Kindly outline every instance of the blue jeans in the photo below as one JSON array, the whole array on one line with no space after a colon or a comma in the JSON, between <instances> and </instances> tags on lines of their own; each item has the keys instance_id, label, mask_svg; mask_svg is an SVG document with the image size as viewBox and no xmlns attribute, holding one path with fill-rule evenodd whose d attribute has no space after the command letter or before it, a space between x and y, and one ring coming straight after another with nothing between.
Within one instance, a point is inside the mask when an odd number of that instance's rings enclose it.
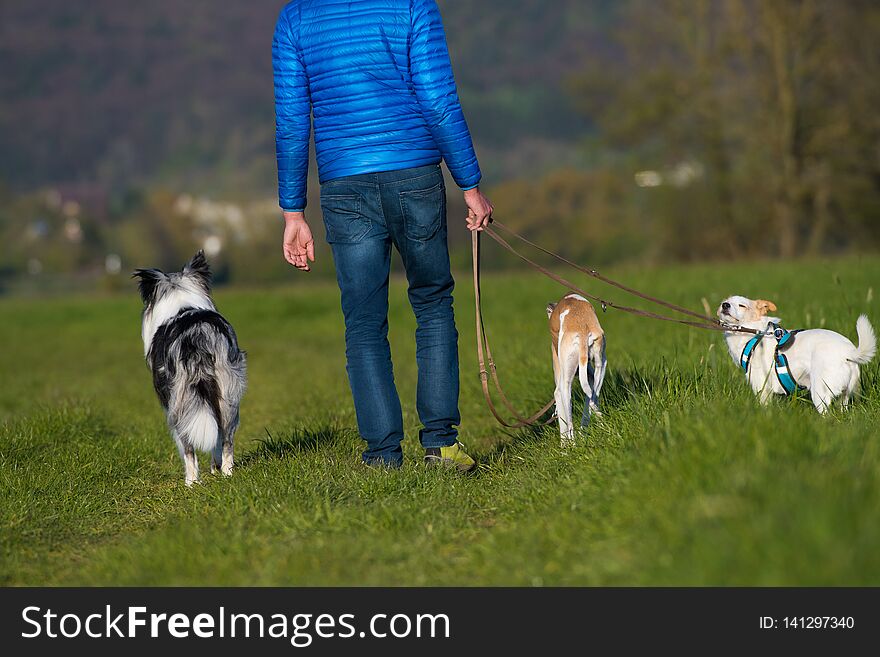
<instances>
[{"instance_id":1,"label":"blue jeans","mask_svg":"<svg viewBox=\"0 0 880 657\"><path fill-rule=\"evenodd\" d=\"M357 175L325 182L321 189L321 204L328 242L332 247L345 322L347 369L361 437L368 443L362 459L368 463L398 467L403 461L401 442L404 436L401 406L395 383L388 339L388 292L392 245L400 252L408 280L408 297L418 323L415 336L418 371L416 406L421 423L420 440L424 448L448 446L457 441L459 382L457 332L454 320L452 291L455 285L450 269L447 241L445 185L439 164L390 172Z\"/></svg>"}]
</instances>

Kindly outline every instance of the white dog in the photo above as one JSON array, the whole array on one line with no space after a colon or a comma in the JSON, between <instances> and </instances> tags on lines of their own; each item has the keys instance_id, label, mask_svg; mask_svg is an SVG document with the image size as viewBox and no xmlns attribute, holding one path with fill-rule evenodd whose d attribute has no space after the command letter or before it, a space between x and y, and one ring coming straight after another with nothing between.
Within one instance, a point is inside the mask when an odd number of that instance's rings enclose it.
<instances>
[{"instance_id":1,"label":"white dog","mask_svg":"<svg viewBox=\"0 0 880 657\"><path fill-rule=\"evenodd\" d=\"M599 415L598 402L606 370L606 344L604 332L593 307L589 301L580 295L570 293L557 303L547 305L547 312L550 322L553 366L555 382L555 399L562 446L568 446L574 443L574 433L572 418L571 388L575 373L579 373L580 384L586 396L581 425L588 425L591 410Z\"/></svg>"},{"instance_id":2,"label":"white dog","mask_svg":"<svg viewBox=\"0 0 880 657\"><path fill-rule=\"evenodd\" d=\"M841 334L826 329L815 329L791 332L779 331L774 336L773 329L780 324L780 319L767 314L778 310L772 301L750 299L740 296L732 296L722 302L718 310L719 319L727 323L768 333L760 338L743 333L725 332L728 349L733 360L745 370L750 384L762 403L767 403L772 394L788 395L797 387L808 389L816 409L825 414L834 400L839 398L844 407L848 406L854 393L858 390L860 375L859 365L868 364L876 354L876 336L866 315L859 316L856 325L859 342L858 347Z\"/></svg>"}]
</instances>

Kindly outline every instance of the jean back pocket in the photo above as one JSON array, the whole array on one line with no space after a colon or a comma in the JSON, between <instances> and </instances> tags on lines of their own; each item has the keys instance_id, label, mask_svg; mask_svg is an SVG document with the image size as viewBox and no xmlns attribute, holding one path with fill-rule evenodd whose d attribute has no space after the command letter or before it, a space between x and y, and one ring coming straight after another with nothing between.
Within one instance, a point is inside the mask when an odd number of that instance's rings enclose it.
<instances>
[{"instance_id":1,"label":"jean back pocket","mask_svg":"<svg viewBox=\"0 0 880 657\"><path fill-rule=\"evenodd\" d=\"M436 235L442 224L442 220L445 215L446 197L444 185L442 181L427 189L420 190L404 191L399 193L401 209L403 215L406 237L411 240L420 241L428 241Z\"/></svg>"},{"instance_id":2,"label":"jean back pocket","mask_svg":"<svg viewBox=\"0 0 880 657\"><path fill-rule=\"evenodd\" d=\"M361 197L356 194L351 195L321 195L321 208L325 226L327 242L331 244L338 243L356 243L362 240L370 230L371 226L370 220L361 214Z\"/></svg>"}]
</instances>

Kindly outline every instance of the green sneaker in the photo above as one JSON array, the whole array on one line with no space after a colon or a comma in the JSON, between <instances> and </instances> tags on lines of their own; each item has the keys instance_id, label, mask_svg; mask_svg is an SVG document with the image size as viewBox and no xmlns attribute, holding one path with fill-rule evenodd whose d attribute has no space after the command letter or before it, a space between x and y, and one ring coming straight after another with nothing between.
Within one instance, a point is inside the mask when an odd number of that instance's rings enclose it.
<instances>
[{"instance_id":1,"label":"green sneaker","mask_svg":"<svg viewBox=\"0 0 880 657\"><path fill-rule=\"evenodd\" d=\"M465 452L462 444L457 441L454 445L437 448L427 448L425 451L425 461L426 465L453 467L462 472L470 472L476 468L476 461Z\"/></svg>"}]
</instances>

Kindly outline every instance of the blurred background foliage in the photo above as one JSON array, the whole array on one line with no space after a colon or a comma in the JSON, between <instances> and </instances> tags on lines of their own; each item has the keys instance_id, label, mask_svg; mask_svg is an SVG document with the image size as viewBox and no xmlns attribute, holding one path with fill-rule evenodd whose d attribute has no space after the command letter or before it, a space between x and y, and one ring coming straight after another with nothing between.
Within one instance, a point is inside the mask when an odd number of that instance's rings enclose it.
<instances>
[{"instance_id":1,"label":"blurred background foliage","mask_svg":"<svg viewBox=\"0 0 880 657\"><path fill-rule=\"evenodd\" d=\"M544 245L593 264L797 256L878 250L880 235L880 4L871 1L783 0L484 0L478 4L440 0L460 90L498 217ZM279 0L116 2L112 1L3 0L0 13L0 290L8 293L68 289L108 289L129 286L125 273L138 266L178 267L196 248L204 247L215 260L220 280L249 284L295 279L280 257L280 220L276 202L270 46ZM450 230L455 263L467 262L466 232ZM316 183L313 171L309 219L321 236ZM450 194L450 222L459 222L464 212L457 194ZM318 274L333 275L322 244ZM504 266L511 261L494 254L489 265Z\"/></svg>"}]
</instances>

